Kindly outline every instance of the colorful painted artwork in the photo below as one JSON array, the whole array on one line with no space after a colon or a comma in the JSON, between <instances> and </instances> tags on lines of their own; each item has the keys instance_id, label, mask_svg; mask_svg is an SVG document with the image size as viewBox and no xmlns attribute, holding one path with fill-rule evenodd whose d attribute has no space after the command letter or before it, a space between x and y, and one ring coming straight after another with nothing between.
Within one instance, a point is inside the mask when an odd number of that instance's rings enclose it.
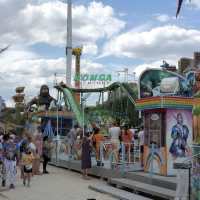
<instances>
[{"instance_id":1,"label":"colorful painted artwork","mask_svg":"<svg viewBox=\"0 0 200 200\"><path fill-rule=\"evenodd\" d=\"M183 161L187 159L191 154L191 149L190 147L192 143L192 111L190 110L167 110L166 117L167 121L166 132L167 141L168 167L168 175L174 175L173 164L176 160L177 159L182 159Z\"/></svg>"},{"instance_id":2,"label":"colorful painted artwork","mask_svg":"<svg viewBox=\"0 0 200 200\"><path fill-rule=\"evenodd\" d=\"M145 171L148 171L149 173L153 173L157 174L166 175L167 170L166 169L166 162L165 157L166 159L165 149L166 151L165 147L159 148L156 146L153 147L155 148L150 148L146 146L145 147L145 167L144 165Z\"/></svg>"},{"instance_id":3,"label":"colorful painted artwork","mask_svg":"<svg viewBox=\"0 0 200 200\"><path fill-rule=\"evenodd\" d=\"M166 149L162 137L165 137L164 132L164 125L162 125L164 122L164 117L165 113L163 113L159 111L160 112L147 112L145 115L145 142L144 153L145 171L147 171L150 173L154 173L159 174L166 175Z\"/></svg>"}]
</instances>

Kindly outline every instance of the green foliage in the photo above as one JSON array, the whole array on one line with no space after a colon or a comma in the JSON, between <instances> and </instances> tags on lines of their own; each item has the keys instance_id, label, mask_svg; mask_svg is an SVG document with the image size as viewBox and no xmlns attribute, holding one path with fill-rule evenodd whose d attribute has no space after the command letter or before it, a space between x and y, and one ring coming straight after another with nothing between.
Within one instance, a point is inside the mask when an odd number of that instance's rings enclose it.
<instances>
[{"instance_id":1,"label":"green foliage","mask_svg":"<svg viewBox=\"0 0 200 200\"><path fill-rule=\"evenodd\" d=\"M200 106L196 106L193 110L193 115L198 116L200 115Z\"/></svg>"},{"instance_id":2,"label":"green foliage","mask_svg":"<svg viewBox=\"0 0 200 200\"><path fill-rule=\"evenodd\" d=\"M196 140L196 142L199 146L200 144L200 136L198 136Z\"/></svg>"},{"instance_id":3,"label":"green foliage","mask_svg":"<svg viewBox=\"0 0 200 200\"><path fill-rule=\"evenodd\" d=\"M197 91L194 95L194 97L199 98L200 98L200 91Z\"/></svg>"},{"instance_id":4,"label":"green foliage","mask_svg":"<svg viewBox=\"0 0 200 200\"><path fill-rule=\"evenodd\" d=\"M137 85L135 84L122 83L123 88L120 87L116 88L110 92L108 99L103 105L99 105L95 107L91 107L87 109L88 113L88 115L86 115L90 117L90 121L97 121L95 120L101 121L104 123L108 123L113 121L114 120L119 122L122 124L128 124L134 126L138 126L139 122L138 116L138 112L136 111L135 106L131 100L130 95L133 101L135 101L136 100L138 96Z\"/></svg>"}]
</instances>

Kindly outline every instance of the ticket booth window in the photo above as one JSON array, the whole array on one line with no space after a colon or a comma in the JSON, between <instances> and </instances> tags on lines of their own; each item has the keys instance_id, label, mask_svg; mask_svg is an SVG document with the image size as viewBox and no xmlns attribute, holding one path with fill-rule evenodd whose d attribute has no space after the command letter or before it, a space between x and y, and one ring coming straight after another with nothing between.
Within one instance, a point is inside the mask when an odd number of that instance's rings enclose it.
<instances>
[{"instance_id":1,"label":"ticket booth window","mask_svg":"<svg viewBox=\"0 0 200 200\"><path fill-rule=\"evenodd\" d=\"M165 116L163 112L147 112L149 113L145 113L145 145L149 146L150 147L152 143L156 144L156 145L158 148L164 146L165 142L164 119Z\"/></svg>"}]
</instances>

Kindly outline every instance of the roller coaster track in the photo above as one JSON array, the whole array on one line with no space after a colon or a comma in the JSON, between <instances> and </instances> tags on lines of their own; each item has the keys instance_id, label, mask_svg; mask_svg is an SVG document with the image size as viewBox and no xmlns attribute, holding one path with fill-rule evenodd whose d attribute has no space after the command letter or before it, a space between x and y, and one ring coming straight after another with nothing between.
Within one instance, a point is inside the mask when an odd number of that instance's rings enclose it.
<instances>
[{"instance_id":1,"label":"roller coaster track","mask_svg":"<svg viewBox=\"0 0 200 200\"><path fill-rule=\"evenodd\" d=\"M83 117L80 106L76 101L74 97L74 93L98 93L110 91L113 91L119 88L121 88L122 91L127 94L128 97L132 104L135 105L135 100L137 97L136 93L133 90L127 83L125 83L116 82L106 87L101 88L89 89L81 89L73 88L69 87L62 83L59 83L61 84L55 86L55 88L62 92L64 96L64 100L66 105L70 104L72 111L74 112L77 119L79 125L81 126L84 124L88 124L88 122L87 121L83 119Z\"/></svg>"}]
</instances>

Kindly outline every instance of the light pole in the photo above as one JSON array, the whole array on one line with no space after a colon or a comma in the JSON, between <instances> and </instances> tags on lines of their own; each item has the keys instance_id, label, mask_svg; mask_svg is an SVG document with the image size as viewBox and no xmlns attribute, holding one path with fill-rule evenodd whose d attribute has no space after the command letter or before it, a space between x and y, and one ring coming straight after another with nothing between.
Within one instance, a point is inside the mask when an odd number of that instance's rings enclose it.
<instances>
[{"instance_id":1,"label":"light pole","mask_svg":"<svg viewBox=\"0 0 200 200\"><path fill-rule=\"evenodd\" d=\"M120 75L120 73L124 73L124 82L128 82L128 68L124 68L125 69L120 71L116 71L118 74L118 78Z\"/></svg>"},{"instance_id":2,"label":"light pole","mask_svg":"<svg viewBox=\"0 0 200 200\"><path fill-rule=\"evenodd\" d=\"M130 74L127 74L128 76L133 77L133 82L137 81L136 80L136 72L134 72ZM129 81L130 80L126 81L129 82Z\"/></svg>"},{"instance_id":3,"label":"light pole","mask_svg":"<svg viewBox=\"0 0 200 200\"><path fill-rule=\"evenodd\" d=\"M85 112L84 114L85 110L85 104L86 98L84 98L83 95L81 100L82 106L82 114L83 120L82 121L83 125L82 123L83 129L83 138L85 135Z\"/></svg>"}]
</instances>

